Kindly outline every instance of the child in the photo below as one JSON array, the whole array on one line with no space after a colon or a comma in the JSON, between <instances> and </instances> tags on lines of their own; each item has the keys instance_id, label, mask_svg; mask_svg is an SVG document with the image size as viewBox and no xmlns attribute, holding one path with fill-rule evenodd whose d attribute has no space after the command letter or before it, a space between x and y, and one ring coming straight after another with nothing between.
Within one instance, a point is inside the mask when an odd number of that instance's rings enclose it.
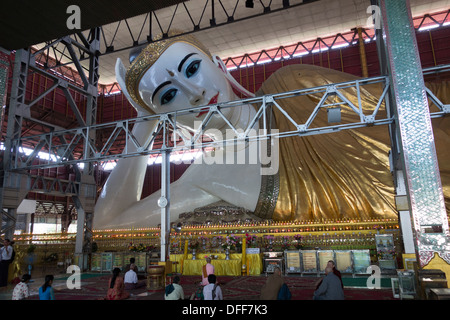
<instances>
[{"instance_id":1,"label":"child","mask_svg":"<svg viewBox=\"0 0 450 320\"><path fill-rule=\"evenodd\" d=\"M45 278L45 282L43 286L39 288L39 299L42 300L55 300L53 287L51 287L54 278L53 275L47 275Z\"/></svg>"},{"instance_id":2,"label":"child","mask_svg":"<svg viewBox=\"0 0 450 320\"><path fill-rule=\"evenodd\" d=\"M21 279L21 280L15 287L13 291L12 298L12 300L21 300L25 299L29 297L29 288L27 283L28 283L31 278L32 277L28 274L24 274Z\"/></svg>"}]
</instances>

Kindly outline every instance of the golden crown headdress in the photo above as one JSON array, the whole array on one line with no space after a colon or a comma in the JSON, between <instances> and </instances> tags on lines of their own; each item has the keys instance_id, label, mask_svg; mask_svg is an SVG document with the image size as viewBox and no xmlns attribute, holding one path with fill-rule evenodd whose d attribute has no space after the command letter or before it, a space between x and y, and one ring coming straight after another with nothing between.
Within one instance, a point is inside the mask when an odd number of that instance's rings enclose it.
<instances>
[{"instance_id":1,"label":"golden crown headdress","mask_svg":"<svg viewBox=\"0 0 450 320\"><path fill-rule=\"evenodd\" d=\"M162 40L156 40L146 46L132 62L126 73L125 78L126 88L132 100L151 113L154 113L148 104L143 101L139 93L139 83L145 73L171 45L177 42L183 42L192 45L207 55L211 58L212 56L208 49L199 41L193 36L189 34L177 36L176 35L181 33L178 31L173 31L169 33L169 38L161 39L162 35L156 38Z\"/></svg>"}]
</instances>

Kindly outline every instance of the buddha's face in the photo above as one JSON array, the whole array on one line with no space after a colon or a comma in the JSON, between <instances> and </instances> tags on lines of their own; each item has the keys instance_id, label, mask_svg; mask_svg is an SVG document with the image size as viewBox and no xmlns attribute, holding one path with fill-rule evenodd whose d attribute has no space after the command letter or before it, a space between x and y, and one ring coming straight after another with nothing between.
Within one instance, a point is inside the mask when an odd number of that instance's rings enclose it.
<instances>
[{"instance_id":1,"label":"buddha's face","mask_svg":"<svg viewBox=\"0 0 450 320\"><path fill-rule=\"evenodd\" d=\"M139 85L139 92L143 100L157 113L163 113L177 111L201 106L205 106L236 99L231 86L221 70L212 62L210 57L192 45L182 42L177 42L170 46L144 75ZM194 128L195 122L200 123L207 114L208 108L206 107L187 115L177 117L178 123L189 128ZM211 120L208 126L210 128L220 128L225 122L216 114ZM225 117L230 118L232 109L228 108L222 110Z\"/></svg>"}]
</instances>

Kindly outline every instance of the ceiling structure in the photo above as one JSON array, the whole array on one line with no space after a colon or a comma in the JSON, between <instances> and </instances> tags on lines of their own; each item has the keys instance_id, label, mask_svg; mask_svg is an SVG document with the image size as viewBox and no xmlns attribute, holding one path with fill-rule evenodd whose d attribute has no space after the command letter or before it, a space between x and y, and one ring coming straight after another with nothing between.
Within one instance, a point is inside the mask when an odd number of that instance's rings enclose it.
<instances>
[{"instance_id":1,"label":"ceiling structure","mask_svg":"<svg viewBox=\"0 0 450 320\"><path fill-rule=\"evenodd\" d=\"M115 83L115 63L119 57L127 67L130 47L145 44L149 38L154 40L157 35L176 29L182 32L195 32L196 37L209 48L211 53L216 54L223 59L241 56L245 54L294 44L300 41L306 41L348 32L355 27L373 27L369 0L292 0L286 1L278 0L272 1L268 0L254 1L254 8L247 8L244 0L192 0L181 3L174 1L163 1L169 6L157 10L149 14L149 11L131 18L102 25L100 68L99 84L106 85ZM450 9L450 0L410 0L413 17ZM103 11L98 4L94 9L101 13L99 17L110 13L116 4L118 9L122 9L117 0L113 3L109 2ZM85 9L81 9L82 22L85 16ZM35 48L40 48L44 44L38 44Z\"/></svg>"},{"instance_id":2,"label":"ceiling structure","mask_svg":"<svg viewBox=\"0 0 450 320\"><path fill-rule=\"evenodd\" d=\"M82 30L86 30L95 27L109 24L120 20L129 18L151 11L156 10L182 2L182 0L135 0L131 1L115 0L98 0L94 1L84 0L21 0L2 3L0 13L0 46L10 51L28 47L41 42L57 39L75 32L74 25ZM75 25L74 16L72 15L79 11L79 25ZM78 9L73 8L74 4Z\"/></svg>"}]
</instances>

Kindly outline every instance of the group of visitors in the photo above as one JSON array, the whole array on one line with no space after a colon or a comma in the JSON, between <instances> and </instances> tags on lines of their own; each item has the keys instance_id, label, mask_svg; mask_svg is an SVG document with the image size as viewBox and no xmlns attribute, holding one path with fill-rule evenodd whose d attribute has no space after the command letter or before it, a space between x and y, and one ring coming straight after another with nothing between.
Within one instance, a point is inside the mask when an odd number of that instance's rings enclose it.
<instances>
[{"instance_id":1,"label":"group of visitors","mask_svg":"<svg viewBox=\"0 0 450 320\"><path fill-rule=\"evenodd\" d=\"M329 260L325 269L325 277L319 280L313 295L313 300L344 300L344 295L342 278L340 273L336 268L334 261ZM274 272L268 277L266 282L261 291L260 300L291 300L291 294L289 289L282 276L281 270L278 266L274 268Z\"/></svg>"},{"instance_id":2,"label":"group of visitors","mask_svg":"<svg viewBox=\"0 0 450 320\"><path fill-rule=\"evenodd\" d=\"M128 299L131 294L127 291L144 287L146 283L138 281L136 262L131 257L130 264L125 267L125 276L122 278L120 268L115 268L109 282L108 290L105 299L108 300L119 300ZM319 280L316 286L313 297L314 300L344 300L344 294L342 278L340 273L336 268L334 261L329 260L325 269L325 277ZM213 300L223 300L223 293L219 283L215 274L215 269L211 262L211 258L206 256L206 263L202 269L202 279L198 291L193 293L190 299ZM266 282L262 288L260 296L261 300L291 300L291 293L284 279L280 268L276 266L273 273L267 278ZM184 290L180 284L180 278L177 274L173 279L173 282L165 287L164 296L165 300L185 300ZM20 300L27 299L30 295L28 284L31 278L30 274L24 274L19 283L15 286L12 296L12 300ZM46 275L44 284L39 289L39 300L55 300L55 295L52 287L54 275ZM2 249L1 254L4 257Z\"/></svg>"},{"instance_id":3,"label":"group of visitors","mask_svg":"<svg viewBox=\"0 0 450 320\"><path fill-rule=\"evenodd\" d=\"M190 300L223 300L223 296L221 288L215 274L215 269L211 262L211 258L209 256L205 256L206 264L202 268L202 280L199 285L196 291L190 296ZM185 298L183 289L180 283L180 276L174 276L173 283L166 286L165 293L165 300L184 300Z\"/></svg>"},{"instance_id":4,"label":"group of visitors","mask_svg":"<svg viewBox=\"0 0 450 320\"><path fill-rule=\"evenodd\" d=\"M126 265L124 269L125 274L122 278L120 268L114 268L112 276L109 280L109 284L107 293L105 299L108 300L121 300L128 299L131 295L129 291L142 288L146 286L145 282L139 281L138 276L138 269L135 263L135 258L130 258L130 264Z\"/></svg>"},{"instance_id":5,"label":"group of visitors","mask_svg":"<svg viewBox=\"0 0 450 320\"><path fill-rule=\"evenodd\" d=\"M344 300L343 284L341 274L336 268L334 261L330 260L327 264L325 271L325 277L319 280L316 286L313 297L314 300ZM223 300L223 293L215 274L215 269L211 262L211 257L206 256L206 263L202 268L202 280L197 291L191 295L191 300ZM283 277L280 267L276 266L273 273L268 277L266 282L262 288L260 298L262 300L290 300L292 295ZM175 276L172 283L165 287L165 300L184 300L184 294L183 289L179 283L180 279L179 276Z\"/></svg>"},{"instance_id":6,"label":"group of visitors","mask_svg":"<svg viewBox=\"0 0 450 320\"><path fill-rule=\"evenodd\" d=\"M12 295L12 300L24 300L30 297L29 283L31 279L31 275L25 273L20 280L20 281L14 288ZM54 290L52 286L54 278L54 275L46 275L44 280L44 284L39 288L39 300L55 300Z\"/></svg>"}]
</instances>

